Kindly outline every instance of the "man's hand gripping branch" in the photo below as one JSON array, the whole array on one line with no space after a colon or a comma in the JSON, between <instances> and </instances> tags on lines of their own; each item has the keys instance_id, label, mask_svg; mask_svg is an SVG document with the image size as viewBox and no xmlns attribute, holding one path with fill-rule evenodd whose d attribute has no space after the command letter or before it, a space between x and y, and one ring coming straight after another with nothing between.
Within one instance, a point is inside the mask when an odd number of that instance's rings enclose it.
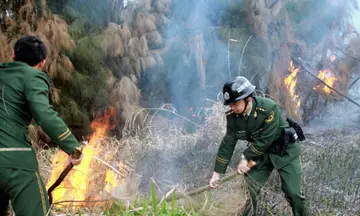
<instances>
[{"instance_id":1,"label":"man's hand gripping branch","mask_svg":"<svg viewBox=\"0 0 360 216\"><path fill-rule=\"evenodd\" d=\"M251 168L255 166L256 164L255 162L250 160L251 161L246 160L245 156L243 155L242 154L241 159L237 167L237 173L240 174L244 174L248 173L251 169ZM215 172L214 171L211 179L209 183L209 187L213 189L217 188L219 186L220 180L220 173Z\"/></svg>"}]
</instances>

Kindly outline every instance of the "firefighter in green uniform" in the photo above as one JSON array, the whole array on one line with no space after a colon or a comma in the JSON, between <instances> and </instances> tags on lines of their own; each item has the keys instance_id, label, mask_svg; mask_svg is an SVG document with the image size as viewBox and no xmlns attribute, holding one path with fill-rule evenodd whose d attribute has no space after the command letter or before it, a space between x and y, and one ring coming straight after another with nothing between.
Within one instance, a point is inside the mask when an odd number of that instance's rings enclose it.
<instances>
[{"instance_id":1,"label":"firefighter in green uniform","mask_svg":"<svg viewBox=\"0 0 360 216\"><path fill-rule=\"evenodd\" d=\"M302 193L301 188L302 170L300 156L300 144L295 129L289 126L289 122L282 117L278 105L272 100L268 98L258 97L254 96L255 87L246 78L238 76L235 80L225 83L223 89L224 101L224 105L229 105L232 109L226 113L227 125L226 133L219 148L215 164L214 172L208 186L215 189L220 178L220 174L225 172L233 153L237 140L247 140L249 143L248 147L243 153L237 168L237 172L245 174L247 183L251 198L251 202L247 202L244 215L256 215L257 202L256 198L274 168L277 170L281 178L281 187L287 200L292 208L293 216L301 216L305 215L305 199ZM252 168L247 167L250 160L256 162L256 165Z\"/></svg>"},{"instance_id":2,"label":"firefighter in green uniform","mask_svg":"<svg viewBox=\"0 0 360 216\"><path fill-rule=\"evenodd\" d=\"M0 63L0 216L7 216L8 205L10 200L16 216L46 216L49 210L49 202L44 184L39 174L37 161L35 152L31 145L28 135L28 127L32 119L44 130L55 143L59 144L60 148L70 155L69 162L75 165L80 164L82 157L78 159L70 157L77 147L77 149L81 148L80 144L72 134L67 126L50 104L49 99L49 95L50 79L46 73L42 72L45 62L47 52L44 43L35 37L31 36L26 36L19 39L15 44L13 54L14 62L4 63Z\"/></svg>"}]
</instances>

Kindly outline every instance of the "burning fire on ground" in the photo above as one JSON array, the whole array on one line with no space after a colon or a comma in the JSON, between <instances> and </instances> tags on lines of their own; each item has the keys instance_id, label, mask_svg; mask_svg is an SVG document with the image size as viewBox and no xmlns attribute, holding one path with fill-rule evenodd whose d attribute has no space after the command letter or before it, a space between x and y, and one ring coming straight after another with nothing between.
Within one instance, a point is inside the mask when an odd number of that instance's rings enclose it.
<instances>
[{"instance_id":1,"label":"burning fire on ground","mask_svg":"<svg viewBox=\"0 0 360 216\"><path fill-rule=\"evenodd\" d=\"M300 70L300 68L295 68L295 67L292 60L290 62L289 70L290 74L286 79L285 77L284 83L291 97L296 104L296 109L297 107L298 109L301 104L300 98L298 94L296 93L297 77ZM337 79L330 69L323 69L325 70L320 70L317 76L320 79L327 84L319 83L315 88L314 86L314 90L320 91L322 93L329 94L334 91L330 88L327 86L333 87L334 84ZM331 57L330 55L330 62L332 62L336 59L336 55L332 55Z\"/></svg>"},{"instance_id":2,"label":"burning fire on ground","mask_svg":"<svg viewBox=\"0 0 360 216\"><path fill-rule=\"evenodd\" d=\"M290 95L292 99L296 104L296 108L299 108L301 104L300 98L299 95L295 92L297 83L297 76L300 70L300 68L295 68L292 59L290 62L290 65L288 69L290 73L290 74L286 79L285 77L284 83L289 92Z\"/></svg>"},{"instance_id":3,"label":"burning fire on ground","mask_svg":"<svg viewBox=\"0 0 360 216\"><path fill-rule=\"evenodd\" d=\"M314 86L314 90L320 91L322 93L329 94L333 91L332 89L327 86L329 86L332 87L337 79L331 70L332 69L323 69L325 70L320 70L317 76L319 79L326 83L327 84L319 83L315 88ZM332 54L329 59L330 59L330 63L334 62L337 59L336 54Z\"/></svg>"},{"instance_id":4,"label":"burning fire on ground","mask_svg":"<svg viewBox=\"0 0 360 216\"><path fill-rule=\"evenodd\" d=\"M113 189L123 183L124 179L117 170L123 170L124 166L122 161L116 161L116 153L111 149L106 149L99 140L107 135L108 130L111 129L110 119L114 116L115 111L112 107L103 116L96 119L92 122L91 127L94 131L89 140L89 144L83 149L84 157L80 165L76 166L72 169L64 180L52 193L54 203L61 201L83 201L98 200L104 197L104 193L110 194ZM55 182L68 163L68 155L60 150L52 157L52 162L53 168L50 179L48 182L47 187L48 188ZM109 164L108 161L113 161L114 163ZM80 206L86 206L83 202Z\"/></svg>"}]
</instances>

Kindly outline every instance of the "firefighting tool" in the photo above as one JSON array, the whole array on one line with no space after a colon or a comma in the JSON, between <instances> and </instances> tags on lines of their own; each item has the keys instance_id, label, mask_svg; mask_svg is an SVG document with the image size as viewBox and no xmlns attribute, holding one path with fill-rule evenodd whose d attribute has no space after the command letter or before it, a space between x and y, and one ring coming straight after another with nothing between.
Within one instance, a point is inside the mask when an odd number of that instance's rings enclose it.
<instances>
[{"instance_id":1,"label":"firefighting tool","mask_svg":"<svg viewBox=\"0 0 360 216\"><path fill-rule=\"evenodd\" d=\"M210 185L206 185L193 190L189 192L183 194L179 194L175 196L175 200L186 197L189 197L200 194L211 189L209 186ZM220 178L219 185L222 184L234 178L239 175L247 175L245 174L239 174L236 170L225 177L221 179ZM256 164L257 163L251 160L249 161L248 162L248 167L251 168L255 166ZM169 201L173 198L168 196L167 201Z\"/></svg>"},{"instance_id":2,"label":"firefighting tool","mask_svg":"<svg viewBox=\"0 0 360 216\"><path fill-rule=\"evenodd\" d=\"M52 192L55 188L59 186L64 179L74 166L75 165L70 162L62 172L58 178L55 182L48 190L48 194L50 205L51 205L53 201ZM77 147L71 157L74 159L80 159L80 158L82 155L82 146L78 147Z\"/></svg>"}]
</instances>

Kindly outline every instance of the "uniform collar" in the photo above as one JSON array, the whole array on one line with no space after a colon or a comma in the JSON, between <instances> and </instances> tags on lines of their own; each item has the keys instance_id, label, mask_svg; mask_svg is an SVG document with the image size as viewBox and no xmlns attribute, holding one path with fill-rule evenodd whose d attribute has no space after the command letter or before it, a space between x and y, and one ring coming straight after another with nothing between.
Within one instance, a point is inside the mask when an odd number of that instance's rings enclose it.
<instances>
[{"instance_id":1,"label":"uniform collar","mask_svg":"<svg viewBox=\"0 0 360 216\"><path fill-rule=\"evenodd\" d=\"M252 113L254 106L252 102L251 104L251 109L249 109L249 112L245 113L242 114L245 116L250 116L251 112Z\"/></svg>"},{"instance_id":2,"label":"uniform collar","mask_svg":"<svg viewBox=\"0 0 360 216\"><path fill-rule=\"evenodd\" d=\"M251 112L248 113L248 116L253 116L255 119L257 116L256 108L257 106L257 102L255 97L252 97L252 105Z\"/></svg>"}]
</instances>

